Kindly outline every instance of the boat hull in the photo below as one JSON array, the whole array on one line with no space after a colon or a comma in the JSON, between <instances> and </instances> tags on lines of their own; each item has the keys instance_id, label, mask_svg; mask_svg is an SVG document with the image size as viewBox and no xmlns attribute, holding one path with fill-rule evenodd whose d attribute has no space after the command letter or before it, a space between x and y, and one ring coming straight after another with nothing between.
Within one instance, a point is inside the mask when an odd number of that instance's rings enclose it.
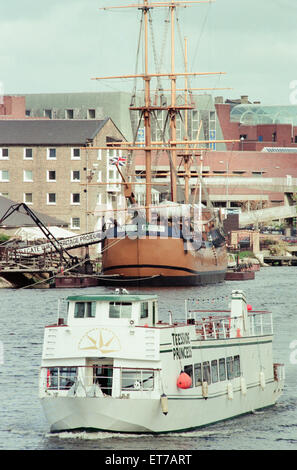
<instances>
[{"instance_id":1,"label":"boat hull","mask_svg":"<svg viewBox=\"0 0 297 470\"><path fill-rule=\"evenodd\" d=\"M234 271L227 271L225 276L225 280L236 280L234 281L241 280L250 280L255 279L255 271L251 271L239 271L238 272Z\"/></svg>"},{"instance_id":2,"label":"boat hull","mask_svg":"<svg viewBox=\"0 0 297 470\"><path fill-rule=\"evenodd\" d=\"M76 288L93 287L98 285L98 281L96 277L92 276L82 275L73 275L75 276L69 275L64 276L60 275L62 276L56 276L55 279L55 287L58 288Z\"/></svg>"},{"instance_id":3,"label":"boat hull","mask_svg":"<svg viewBox=\"0 0 297 470\"><path fill-rule=\"evenodd\" d=\"M245 395L242 392L239 385L234 387L233 399L228 398L227 392L206 398L193 396L168 397L168 415L163 415L159 399L118 399L109 397L99 398L83 397L85 398L71 397L42 398L41 401L44 412L49 422L51 432L71 431L81 429L97 430L109 432L140 433L159 433L183 431L197 428L245 414L274 405L281 393L281 391L274 380L266 384L265 390L261 390L260 384L249 386Z\"/></svg>"},{"instance_id":4,"label":"boat hull","mask_svg":"<svg viewBox=\"0 0 297 470\"><path fill-rule=\"evenodd\" d=\"M212 246L200 248L199 250L191 250L191 245L185 245L184 239L174 238L142 238L132 239L126 237L122 239L105 239L102 260L102 270L107 279L101 278L99 283L103 285L119 283L119 279L123 285L126 281L129 286L134 283L151 286L184 286L212 284L224 281L227 265L227 256L225 246L217 247Z\"/></svg>"}]
</instances>

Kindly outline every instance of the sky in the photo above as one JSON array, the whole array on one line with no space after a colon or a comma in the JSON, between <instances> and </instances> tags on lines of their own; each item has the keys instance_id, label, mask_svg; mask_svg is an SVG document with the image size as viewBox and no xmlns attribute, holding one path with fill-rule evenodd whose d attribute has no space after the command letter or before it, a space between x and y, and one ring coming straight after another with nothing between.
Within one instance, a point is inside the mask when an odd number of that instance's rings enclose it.
<instances>
[{"instance_id":1,"label":"sky","mask_svg":"<svg viewBox=\"0 0 297 470\"><path fill-rule=\"evenodd\" d=\"M1 4L0 27L0 91L6 95L13 94L132 90L133 80L122 80L96 81L91 78L102 76L130 74L135 72L135 60L138 41L140 12L137 8L106 10L99 9L107 6L128 5L139 0L7 0ZM264 104L286 105L297 104L297 0L217 0L210 4L196 4L186 8L178 8L178 26L176 30L176 38L179 45L176 55L176 71L178 66L179 51L184 45L184 37L187 37L188 59L188 70L197 72L222 72L226 74L199 77L191 80L191 87L232 88L228 90L213 90L212 95L235 99L247 94L251 102L260 101ZM164 9L156 8L151 10L156 37L153 44L162 51L167 23L163 20ZM166 66L170 67L170 53L164 48L160 71L164 72ZM139 64L143 63L142 55Z\"/></svg>"}]
</instances>

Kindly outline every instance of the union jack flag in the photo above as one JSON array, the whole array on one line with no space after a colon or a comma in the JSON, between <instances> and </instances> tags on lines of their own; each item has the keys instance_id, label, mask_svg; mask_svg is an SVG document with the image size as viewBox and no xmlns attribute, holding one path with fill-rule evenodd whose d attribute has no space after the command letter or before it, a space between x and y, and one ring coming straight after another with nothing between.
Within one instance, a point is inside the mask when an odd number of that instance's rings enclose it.
<instances>
[{"instance_id":1,"label":"union jack flag","mask_svg":"<svg viewBox=\"0 0 297 470\"><path fill-rule=\"evenodd\" d=\"M127 157L123 156L115 156L117 157L112 157L110 160L110 164L113 165L115 165L122 166L126 164Z\"/></svg>"}]
</instances>

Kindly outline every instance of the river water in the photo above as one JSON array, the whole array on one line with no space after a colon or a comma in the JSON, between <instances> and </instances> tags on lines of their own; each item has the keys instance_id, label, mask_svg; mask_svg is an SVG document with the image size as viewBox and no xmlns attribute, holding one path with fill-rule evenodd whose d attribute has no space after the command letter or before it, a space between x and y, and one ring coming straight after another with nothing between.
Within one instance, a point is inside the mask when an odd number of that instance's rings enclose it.
<instances>
[{"instance_id":1,"label":"river water","mask_svg":"<svg viewBox=\"0 0 297 470\"><path fill-rule=\"evenodd\" d=\"M51 434L38 399L38 377L41 358L44 326L54 322L57 317L57 301L79 291L71 289L1 289L0 330L0 339L3 352L0 367L0 449L13 450L90 450L118 451L164 450L183 451L214 450L290 450L297 449L297 395L296 391L297 367L297 267L265 267L256 273L255 280L245 281L229 281L213 286L185 288L142 289L142 291L158 293L159 299L160 319L167 320L169 310L180 313L175 318L182 317L185 297L199 299L200 308L228 308L228 297L233 289L241 289L245 291L248 303L256 310L271 310L274 316L274 362L284 362L286 369L286 383L284 393L276 405L263 411L215 424L199 430L174 434L154 436L146 435L122 435L100 432L88 433L84 432ZM112 290L104 287L82 289L83 293L107 292Z\"/></svg>"}]
</instances>

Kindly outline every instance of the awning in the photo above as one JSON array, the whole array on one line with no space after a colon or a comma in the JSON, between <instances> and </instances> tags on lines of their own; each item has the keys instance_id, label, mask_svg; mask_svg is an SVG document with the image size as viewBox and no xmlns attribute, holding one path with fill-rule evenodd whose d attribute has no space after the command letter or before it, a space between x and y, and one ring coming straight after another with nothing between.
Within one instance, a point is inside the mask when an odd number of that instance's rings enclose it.
<instances>
[{"instance_id":1,"label":"awning","mask_svg":"<svg viewBox=\"0 0 297 470\"><path fill-rule=\"evenodd\" d=\"M15 233L15 236L20 237L22 241L30 241L42 239L46 239L46 237L39 227L22 227L18 229L17 229ZM78 234L73 232L66 230L62 228L53 226L48 228L49 232L57 239L67 238L70 237L75 236Z\"/></svg>"}]
</instances>

